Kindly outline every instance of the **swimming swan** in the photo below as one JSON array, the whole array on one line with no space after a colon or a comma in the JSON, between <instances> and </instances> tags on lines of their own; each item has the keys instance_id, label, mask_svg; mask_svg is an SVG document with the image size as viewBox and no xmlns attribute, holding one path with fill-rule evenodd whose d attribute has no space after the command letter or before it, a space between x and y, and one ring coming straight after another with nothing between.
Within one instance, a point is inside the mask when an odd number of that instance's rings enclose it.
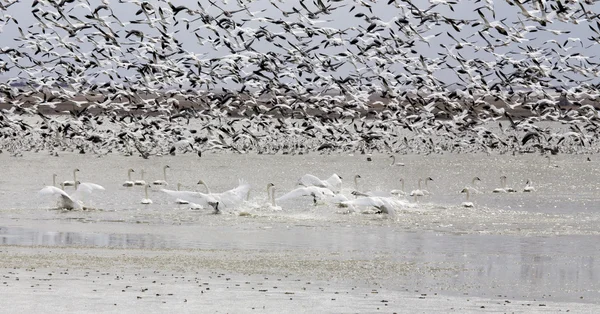
<instances>
[{"instance_id":1,"label":"swimming swan","mask_svg":"<svg viewBox=\"0 0 600 314\"><path fill-rule=\"evenodd\" d=\"M148 191L149 185L145 185L144 189L145 197L146 198L142 199L140 203L146 205L151 204L154 202L149 198L148 193Z\"/></svg>"},{"instance_id":2,"label":"swimming swan","mask_svg":"<svg viewBox=\"0 0 600 314\"><path fill-rule=\"evenodd\" d=\"M277 198L276 201L279 202L291 199L307 196L311 196L313 199L313 204L317 205L317 201L328 197L333 198L336 194L328 188L319 187L315 186L310 186L306 187L299 187Z\"/></svg>"},{"instance_id":3,"label":"swimming swan","mask_svg":"<svg viewBox=\"0 0 600 314\"><path fill-rule=\"evenodd\" d=\"M123 183L123 186L126 187L132 187L134 186L134 182L131 179L131 173L135 171L132 169L128 169L128 180Z\"/></svg>"},{"instance_id":4,"label":"swimming swan","mask_svg":"<svg viewBox=\"0 0 600 314\"><path fill-rule=\"evenodd\" d=\"M167 165L166 164L163 168L163 172L164 180L157 180L153 182L153 185L168 185L167 181L166 170L166 169L171 168Z\"/></svg>"},{"instance_id":5,"label":"swimming swan","mask_svg":"<svg viewBox=\"0 0 600 314\"><path fill-rule=\"evenodd\" d=\"M189 201L184 200L180 199L176 199L175 202L175 203L180 204L189 204ZM180 191L180 189L182 185L181 183L177 183L177 191Z\"/></svg>"},{"instance_id":6,"label":"swimming swan","mask_svg":"<svg viewBox=\"0 0 600 314\"><path fill-rule=\"evenodd\" d=\"M320 179L315 176L308 174L303 176L298 180L298 184L307 187L311 187L311 186L329 189L335 193L339 193L341 189L342 182L342 178L338 175L334 174L324 181Z\"/></svg>"},{"instance_id":7,"label":"swimming swan","mask_svg":"<svg viewBox=\"0 0 600 314\"><path fill-rule=\"evenodd\" d=\"M534 186L532 181L528 179L526 183L526 185L523 191L524 192L535 192L536 190Z\"/></svg>"},{"instance_id":8,"label":"swimming swan","mask_svg":"<svg viewBox=\"0 0 600 314\"><path fill-rule=\"evenodd\" d=\"M506 181L507 177L506 176L502 176L500 177L501 181L501 188L497 188L492 191L494 193L504 193L515 192L517 191L512 188L508 187L507 189L506 185Z\"/></svg>"},{"instance_id":9,"label":"swimming swan","mask_svg":"<svg viewBox=\"0 0 600 314\"><path fill-rule=\"evenodd\" d=\"M395 189L391 191L390 190L390 194L399 196L403 196L406 195L405 190L405 188L404 179L400 178L399 180L401 183L401 190Z\"/></svg>"},{"instance_id":10,"label":"swimming swan","mask_svg":"<svg viewBox=\"0 0 600 314\"><path fill-rule=\"evenodd\" d=\"M76 169L73 170L73 181L66 181L62 182L61 186L76 186L77 182L76 173L80 171L80 170L76 168Z\"/></svg>"},{"instance_id":11,"label":"swimming swan","mask_svg":"<svg viewBox=\"0 0 600 314\"><path fill-rule=\"evenodd\" d=\"M467 186L464 188L468 189L470 193L475 194L483 194L483 192L477 189L476 186L476 182L481 182L481 179L477 176L472 179L471 186ZM462 191L461 193L463 193Z\"/></svg>"},{"instance_id":12,"label":"swimming swan","mask_svg":"<svg viewBox=\"0 0 600 314\"><path fill-rule=\"evenodd\" d=\"M144 176L145 172L144 169L141 169L141 179L139 180L135 180L134 183L135 186L145 186L146 184L145 179L144 181Z\"/></svg>"},{"instance_id":13,"label":"swimming swan","mask_svg":"<svg viewBox=\"0 0 600 314\"><path fill-rule=\"evenodd\" d=\"M418 184L418 189L411 191L410 196L414 196L416 202L418 196L423 196L431 194L425 189L422 189L421 186L421 182L424 180L420 178L419 177ZM430 177L428 177L425 179L426 185L428 181L432 181L434 180Z\"/></svg>"},{"instance_id":14,"label":"swimming swan","mask_svg":"<svg viewBox=\"0 0 600 314\"><path fill-rule=\"evenodd\" d=\"M388 157L392 159L390 166L405 166L405 164L403 163L396 163L396 159L394 155L391 155Z\"/></svg>"},{"instance_id":15,"label":"swimming swan","mask_svg":"<svg viewBox=\"0 0 600 314\"><path fill-rule=\"evenodd\" d=\"M466 194L466 201L461 203L461 206L468 208L470 208L474 207L474 205L473 203L469 201L470 192L468 188L464 188L461 192Z\"/></svg>"},{"instance_id":16,"label":"swimming swan","mask_svg":"<svg viewBox=\"0 0 600 314\"><path fill-rule=\"evenodd\" d=\"M282 208L281 207L276 205L275 194L275 185L272 183L268 183L267 186L267 197L269 202L266 207L271 210L282 210Z\"/></svg>"},{"instance_id":17,"label":"swimming swan","mask_svg":"<svg viewBox=\"0 0 600 314\"><path fill-rule=\"evenodd\" d=\"M90 194L96 190L106 190L102 186L92 183L77 183L77 190L71 195L67 194L63 189L53 186L46 186L38 192L41 195L54 195L59 196L59 209L74 210L79 210L86 209L82 200L84 194Z\"/></svg>"},{"instance_id":18,"label":"swimming swan","mask_svg":"<svg viewBox=\"0 0 600 314\"><path fill-rule=\"evenodd\" d=\"M203 180L199 180L197 184L198 185L203 185L206 189L207 193L206 191L207 194L211 194L211 192L208 186Z\"/></svg>"},{"instance_id":19,"label":"swimming swan","mask_svg":"<svg viewBox=\"0 0 600 314\"><path fill-rule=\"evenodd\" d=\"M198 204L205 208L210 206L214 208L216 212L221 210L218 208L234 208L243 203L250 188L249 184L240 179L239 184L236 188L220 193L205 193L190 191L176 191L165 189L161 189L161 191L175 198L178 198L193 203Z\"/></svg>"}]
</instances>

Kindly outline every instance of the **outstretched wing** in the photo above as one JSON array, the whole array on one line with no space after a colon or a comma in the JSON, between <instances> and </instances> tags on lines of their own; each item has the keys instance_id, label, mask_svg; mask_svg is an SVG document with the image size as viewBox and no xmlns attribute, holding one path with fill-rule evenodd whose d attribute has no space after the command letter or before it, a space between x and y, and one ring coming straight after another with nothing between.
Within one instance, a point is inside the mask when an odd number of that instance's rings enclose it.
<instances>
[{"instance_id":1,"label":"outstretched wing","mask_svg":"<svg viewBox=\"0 0 600 314\"><path fill-rule=\"evenodd\" d=\"M85 183L79 183L77 187L77 190L72 194L71 199L76 200L80 200L82 199L84 195L88 195L92 193L94 191L103 191L106 189L105 188L97 184L84 182Z\"/></svg>"},{"instance_id":2,"label":"outstretched wing","mask_svg":"<svg viewBox=\"0 0 600 314\"><path fill-rule=\"evenodd\" d=\"M215 195L215 199L216 197L222 206L227 207L233 207L238 205L244 201L247 197L250 189L250 185L246 182L244 180L240 180L238 187Z\"/></svg>"},{"instance_id":3,"label":"outstretched wing","mask_svg":"<svg viewBox=\"0 0 600 314\"><path fill-rule=\"evenodd\" d=\"M310 174L305 174L305 175L301 177L298 181L298 185L307 186L305 187L313 186L322 187L326 187L325 182L324 182L315 176Z\"/></svg>"},{"instance_id":4,"label":"outstretched wing","mask_svg":"<svg viewBox=\"0 0 600 314\"><path fill-rule=\"evenodd\" d=\"M165 189L159 190L165 193L174 198L183 200L200 205L204 207L208 207L210 202L217 202L217 200L213 197L211 195L198 192L188 191L178 191Z\"/></svg>"},{"instance_id":5,"label":"outstretched wing","mask_svg":"<svg viewBox=\"0 0 600 314\"><path fill-rule=\"evenodd\" d=\"M319 199L329 197L333 197L335 194L330 190L326 188L319 187L313 186L307 187L300 187L293 190L283 195L276 199L276 201L284 201L290 199L306 196L313 196Z\"/></svg>"},{"instance_id":6,"label":"outstretched wing","mask_svg":"<svg viewBox=\"0 0 600 314\"><path fill-rule=\"evenodd\" d=\"M80 209L81 205L77 202L72 199L66 192L61 189L54 186L46 186L39 191L38 194L43 195L51 195L58 196L60 200L60 207L67 209Z\"/></svg>"}]
</instances>

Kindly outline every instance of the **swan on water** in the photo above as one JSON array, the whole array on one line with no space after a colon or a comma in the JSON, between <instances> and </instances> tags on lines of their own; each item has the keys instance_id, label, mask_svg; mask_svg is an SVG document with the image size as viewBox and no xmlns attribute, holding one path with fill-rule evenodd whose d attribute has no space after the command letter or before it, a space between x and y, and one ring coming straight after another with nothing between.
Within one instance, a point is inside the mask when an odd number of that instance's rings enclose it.
<instances>
[{"instance_id":1,"label":"swan on water","mask_svg":"<svg viewBox=\"0 0 600 314\"><path fill-rule=\"evenodd\" d=\"M164 180L155 180L153 183L153 185L168 185L166 171L166 169L171 168L167 165L166 164L163 168L163 176Z\"/></svg>"},{"instance_id":2,"label":"swan on water","mask_svg":"<svg viewBox=\"0 0 600 314\"><path fill-rule=\"evenodd\" d=\"M338 174L334 174L327 179L326 180L322 180L313 175L307 174L303 176L298 180L298 185L308 187L315 186L313 187L325 188L330 190L335 193L340 193L342 184L342 179Z\"/></svg>"},{"instance_id":3,"label":"swan on water","mask_svg":"<svg viewBox=\"0 0 600 314\"><path fill-rule=\"evenodd\" d=\"M471 186L466 186L465 188L469 190L470 193L475 194L483 194L483 192L477 189L476 184L476 182L481 182L481 179L477 176L473 178L471 182Z\"/></svg>"},{"instance_id":4,"label":"swan on water","mask_svg":"<svg viewBox=\"0 0 600 314\"><path fill-rule=\"evenodd\" d=\"M282 208L276 204L275 195L275 185L272 183L268 183L267 186L267 198L270 203L267 203L267 209L273 210L276 211L282 210Z\"/></svg>"},{"instance_id":5,"label":"swan on water","mask_svg":"<svg viewBox=\"0 0 600 314\"><path fill-rule=\"evenodd\" d=\"M468 188L464 188L461 192L466 194L466 201L462 202L461 205L461 206L465 207L470 208L474 207L474 204L470 201L469 200L470 195L470 191Z\"/></svg>"},{"instance_id":6,"label":"swan on water","mask_svg":"<svg viewBox=\"0 0 600 314\"><path fill-rule=\"evenodd\" d=\"M53 186L46 186L38 192L41 195L54 195L59 197L58 209L75 210L79 210L86 209L82 200L83 196L86 194L90 194L96 190L106 190L102 186L92 183L82 183L76 182L77 186L77 190L70 195L64 191L64 184L60 184L63 189Z\"/></svg>"},{"instance_id":7,"label":"swan on water","mask_svg":"<svg viewBox=\"0 0 600 314\"><path fill-rule=\"evenodd\" d=\"M205 188L207 192L205 193L210 194L211 194L210 188L208 186L205 182L206 181L200 180L199 180L197 184L198 185L203 185Z\"/></svg>"},{"instance_id":8,"label":"swan on water","mask_svg":"<svg viewBox=\"0 0 600 314\"><path fill-rule=\"evenodd\" d=\"M148 191L149 185L145 185L144 188L145 198L141 200L141 202L139 203L146 205L151 204L154 202L149 198Z\"/></svg>"},{"instance_id":9,"label":"swan on water","mask_svg":"<svg viewBox=\"0 0 600 314\"><path fill-rule=\"evenodd\" d=\"M422 189L421 186L421 182L424 180L421 178L419 178L418 183L418 189L414 190L411 191L410 196L411 196L415 197L415 202L417 199L417 197L421 196L430 195L430 194L426 189ZM434 180L430 177L425 178L426 186L428 181L432 181Z\"/></svg>"},{"instance_id":10,"label":"swan on water","mask_svg":"<svg viewBox=\"0 0 600 314\"><path fill-rule=\"evenodd\" d=\"M127 173L128 175L128 180L123 183L123 186L126 187L133 187L134 185L134 183L131 179L131 173L135 171L132 169L128 169Z\"/></svg>"},{"instance_id":11,"label":"swan on water","mask_svg":"<svg viewBox=\"0 0 600 314\"><path fill-rule=\"evenodd\" d=\"M515 192L517 191L512 188L508 187L506 187L506 183L507 177L503 175L503 176L500 177L501 181L501 187L495 189L491 192L496 193L510 193Z\"/></svg>"},{"instance_id":12,"label":"swan on water","mask_svg":"<svg viewBox=\"0 0 600 314\"><path fill-rule=\"evenodd\" d=\"M333 198L336 194L328 188L319 187L315 186L309 186L307 187L299 187L275 199L278 202L301 197L310 196L313 198L313 204L317 205L317 201L326 198Z\"/></svg>"},{"instance_id":13,"label":"swan on water","mask_svg":"<svg viewBox=\"0 0 600 314\"><path fill-rule=\"evenodd\" d=\"M403 177L398 180L401 182L401 188L400 190L396 189L390 191L390 194L398 196L402 196L406 195L405 190L405 186Z\"/></svg>"},{"instance_id":14,"label":"swan on water","mask_svg":"<svg viewBox=\"0 0 600 314\"><path fill-rule=\"evenodd\" d=\"M405 166L405 164L403 163L399 163L401 162L396 163L396 159L394 155L391 155L388 157L392 160L390 166Z\"/></svg>"},{"instance_id":15,"label":"swan on water","mask_svg":"<svg viewBox=\"0 0 600 314\"><path fill-rule=\"evenodd\" d=\"M390 197L367 196L341 202L342 205L353 208L356 207L373 207L377 209L377 213L381 214L396 215L396 209L404 209L412 206L407 203L397 199Z\"/></svg>"},{"instance_id":16,"label":"swan on water","mask_svg":"<svg viewBox=\"0 0 600 314\"><path fill-rule=\"evenodd\" d=\"M147 185L145 180L144 179L145 170L143 169L141 169L141 179L139 180L135 180L134 183L135 186L143 186Z\"/></svg>"},{"instance_id":17,"label":"swan on water","mask_svg":"<svg viewBox=\"0 0 600 314\"><path fill-rule=\"evenodd\" d=\"M67 186L75 186L76 190L77 188L76 186L77 182L76 173L80 171L77 167L76 169L73 170L73 181L63 181L61 185L66 187Z\"/></svg>"},{"instance_id":18,"label":"swan on water","mask_svg":"<svg viewBox=\"0 0 600 314\"><path fill-rule=\"evenodd\" d=\"M189 204L189 201L184 200L180 199L176 199L175 202L177 204ZM182 185L181 183L177 183L177 191L180 191L180 189Z\"/></svg>"},{"instance_id":19,"label":"swan on water","mask_svg":"<svg viewBox=\"0 0 600 314\"><path fill-rule=\"evenodd\" d=\"M165 189L161 189L161 191L175 198L178 198L193 203L198 204L205 208L211 206L220 212L223 209L235 208L244 202L246 196L251 186L243 180L239 180L239 184L236 188L220 193L205 193L190 191L177 191Z\"/></svg>"},{"instance_id":20,"label":"swan on water","mask_svg":"<svg viewBox=\"0 0 600 314\"><path fill-rule=\"evenodd\" d=\"M523 188L523 192L535 192L536 190L534 186L532 181L528 179L526 182L526 185L524 189Z\"/></svg>"}]
</instances>

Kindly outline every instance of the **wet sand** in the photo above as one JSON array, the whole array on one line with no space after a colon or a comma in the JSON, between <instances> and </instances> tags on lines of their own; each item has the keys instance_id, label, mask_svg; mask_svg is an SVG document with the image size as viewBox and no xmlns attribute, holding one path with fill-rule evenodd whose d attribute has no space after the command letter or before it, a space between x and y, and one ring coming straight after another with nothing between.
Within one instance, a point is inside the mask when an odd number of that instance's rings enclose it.
<instances>
[{"instance_id":1,"label":"wet sand","mask_svg":"<svg viewBox=\"0 0 600 314\"><path fill-rule=\"evenodd\" d=\"M467 294L460 296L449 296L426 290L418 291L379 283L388 272L367 261L335 260L328 256L313 256L305 261L310 265L300 265L303 261L286 260L285 254L263 254L256 252L213 250L134 250L90 248L54 248L5 246L0 249L0 265L3 275L0 284L0 306L13 312L59 313L63 312L76 313L92 312L113 313L213 312L218 313L262 312L279 313L288 312L381 313L426 313L443 312L468 313L472 312L551 313L563 312L580 313L597 313L600 309L598 305L582 303L555 302L543 300L520 300L498 296L494 298L471 297ZM347 279L331 279L341 264L349 275ZM405 271L416 267L406 264Z\"/></svg>"}]
</instances>

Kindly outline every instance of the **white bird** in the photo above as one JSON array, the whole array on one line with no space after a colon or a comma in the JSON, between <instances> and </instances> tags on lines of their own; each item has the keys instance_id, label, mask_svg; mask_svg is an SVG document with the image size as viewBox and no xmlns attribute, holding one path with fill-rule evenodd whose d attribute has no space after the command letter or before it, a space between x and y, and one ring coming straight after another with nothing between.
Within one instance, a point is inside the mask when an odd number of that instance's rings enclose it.
<instances>
[{"instance_id":1,"label":"white bird","mask_svg":"<svg viewBox=\"0 0 600 314\"><path fill-rule=\"evenodd\" d=\"M134 185L139 186L145 186L146 184L145 180L144 179L145 170L143 169L141 169L141 178L140 180L136 180L134 181Z\"/></svg>"},{"instance_id":2,"label":"white bird","mask_svg":"<svg viewBox=\"0 0 600 314\"><path fill-rule=\"evenodd\" d=\"M220 212L219 207L224 208L234 208L243 203L250 188L249 184L242 180L240 180L238 187L221 193L205 193L190 191L176 191L165 189L161 189L161 191L166 193L171 196L177 198L193 203L198 204L204 207L212 206L216 212Z\"/></svg>"},{"instance_id":3,"label":"white bird","mask_svg":"<svg viewBox=\"0 0 600 314\"><path fill-rule=\"evenodd\" d=\"M77 210L86 209L82 200L84 194L91 194L95 190L106 190L102 186L92 183L77 183L77 190L71 195L67 194L63 189L58 188L54 186L47 186L41 189L38 193L41 195L54 195L59 196L59 208L69 210Z\"/></svg>"},{"instance_id":4,"label":"white bird","mask_svg":"<svg viewBox=\"0 0 600 314\"><path fill-rule=\"evenodd\" d=\"M310 187L312 186L316 187L325 188L336 193L340 192L342 183L342 179L338 174L334 174L327 179L326 180L322 180L313 175L307 174L299 178L298 184L306 187Z\"/></svg>"},{"instance_id":5,"label":"white bird","mask_svg":"<svg viewBox=\"0 0 600 314\"><path fill-rule=\"evenodd\" d=\"M131 179L131 173L135 171L132 169L128 169L128 180L123 183L123 186L126 187L132 187L134 186L134 182Z\"/></svg>"},{"instance_id":6,"label":"white bird","mask_svg":"<svg viewBox=\"0 0 600 314\"><path fill-rule=\"evenodd\" d=\"M501 188L497 188L492 191L494 193L510 193L515 192L517 191L512 188L508 187L506 187L506 181L507 177L506 176L502 176L500 177L501 181Z\"/></svg>"},{"instance_id":7,"label":"white bird","mask_svg":"<svg viewBox=\"0 0 600 314\"><path fill-rule=\"evenodd\" d=\"M73 181L66 181L62 182L61 186L76 186L77 182L76 173L80 171L80 170L76 168L76 169L73 170Z\"/></svg>"},{"instance_id":8,"label":"white bird","mask_svg":"<svg viewBox=\"0 0 600 314\"><path fill-rule=\"evenodd\" d=\"M401 190L395 189L391 191L390 190L390 194L399 196L403 196L407 193L405 193L405 188L404 179L402 178L398 180L401 182Z\"/></svg>"},{"instance_id":9,"label":"white bird","mask_svg":"<svg viewBox=\"0 0 600 314\"><path fill-rule=\"evenodd\" d=\"M405 166L405 164L403 163L399 163L401 162L396 163L396 159L394 155L391 155L388 157L392 159L390 166Z\"/></svg>"},{"instance_id":10,"label":"white bird","mask_svg":"<svg viewBox=\"0 0 600 314\"><path fill-rule=\"evenodd\" d=\"M189 201L188 201L181 199L177 199L176 198L175 203L180 204L189 204ZM177 183L177 191L180 191L180 189L182 185L181 183Z\"/></svg>"},{"instance_id":11,"label":"white bird","mask_svg":"<svg viewBox=\"0 0 600 314\"><path fill-rule=\"evenodd\" d=\"M534 186L532 181L528 179L526 183L526 185L523 191L524 192L535 192L536 190Z\"/></svg>"},{"instance_id":12,"label":"white bird","mask_svg":"<svg viewBox=\"0 0 600 314\"><path fill-rule=\"evenodd\" d=\"M146 205L151 204L154 202L149 198L148 191L149 185L145 185L144 189L145 195L145 197L146 198L142 199L140 203Z\"/></svg>"},{"instance_id":13,"label":"white bird","mask_svg":"<svg viewBox=\"0 0 600 314\"><path fill-rule=\"evenodd\" d=\"M472 179L472 184L473 185L464 187L469 190L470 193L475 194L483 194L483 192L477 189L476 186L476 182L481 182L481 179L477 176Z\"/></svg>"},{"instance_id":14,"label":"white bird","mask_svg":"<svg viewBox=\"0 0 600 314\"><path fill-rule=\"evenodd\" d=\"M171 168L167 165L166 164L163 168L163 174L164 180L155 180L153 183L153 185L168 185L166 173L166 169Z\"/></svg>"},{"instance_id":15,"label":"white bird","mask_svg":"<svg viewBox=\"0 0 600 314\"><path fill-rule=\"evenodd\" d=\"M275 211L283 210L280 206L276 205L275 194L275 186L272 182L267 185L267 198L271 202L267 204L266 208Z\"/></svg>"},{"instance_id":16,"label":"white bird","mask_svg":"<svg viewBox=\"0 0 600 314\"><path fill-rule=\"evenodd\" d=\"M415 198L415 202L417 199L417 197L422 196L428 195L430 194L426 189L422 189L421 186L421 182L424 180L420 178L419 177L418 184L418 189L411 191L410 196L416 197ZM426 185L428 181L432 181L434 180L430 177L428 177L425 179Z\"/></svg>"},{"instance_id":17,"label":"white bird","mask_svg":"<svg viewBox=\"0 0 600 314\"><path fill-rule=\"evenodd\" d=\"M461 206L465 207L470 208L474 207L474 204L471 202L469 200L470 193L468 188L464 188L461 192L466 194L466 201L462 202L461 205Z\"/></svg>"},{"instance_id":18,"label":"white bird","mask_svg":"<svg viewBox=\"0 0 600 314\"><path fill-rule=\"evenodd\" d=\"M206 191L207 194L211 194L211 192L208 186L203 180L199 180L197 184L198 185L203 185L206 189L207 193Z\"/></svg>"},{"instance_id":19,"label":"white bird","mask_svg":"<svg viewBox=\"0 0 600 314\"><path fill-rule=\"evenodd\" d=\"M323 199L329 197L333 198L336 194L328 188L319 187L315 186L310 186L306 187L299 187L277 198L276 201L278 202L300 197L309 196L313 196L313 202L316 206L318 200Z\"/></svg>"},{"instance_id":20,"label":"white bird","mask_svg":"<svg viewBox=\"0 0 600 314\"><path fill-rule=\"evenodd\" d=\"M378 213L391 215L395 215L396 209L400 209L409 207L409 204L393 198L389 197L367 196L341 202L341 204L345 206L352 207L358 206L361 207L373 207L377 209Z\"/></svg>"}]
</instances>

